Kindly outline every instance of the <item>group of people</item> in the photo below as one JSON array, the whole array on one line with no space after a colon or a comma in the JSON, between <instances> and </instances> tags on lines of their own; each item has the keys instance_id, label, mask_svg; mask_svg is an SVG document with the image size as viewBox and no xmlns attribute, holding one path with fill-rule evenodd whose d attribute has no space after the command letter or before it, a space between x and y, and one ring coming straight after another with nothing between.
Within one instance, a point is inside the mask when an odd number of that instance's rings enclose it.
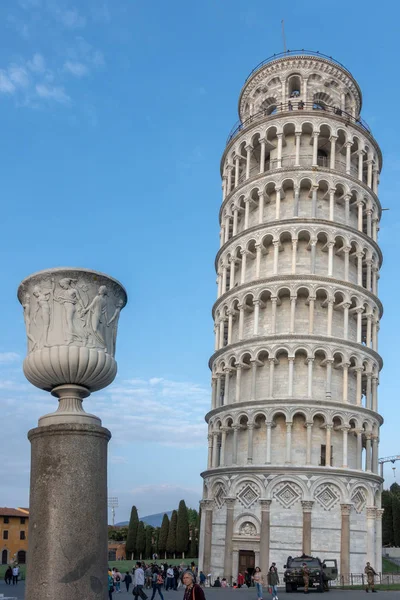
<instances>
[{"instance_id":1,"label":"group of people","mask_svg":"<svg viewBox=\"0 0 400 600\"><path fill-rule=\"evenodd\" d=\"M153 600L158 592L161 600L164 600L163 589L167 590L177 590L181 585L185 586L184 600L205 600L204 593L200 585L196 583L197 575L197 568L192 561L190 568L186 568L169 565L166 563L162 565L153 564L147 565L137 560L134 570L132 568L132 575L128 570L124 575L115 567L108 571L108 585L109 599L112 600L114 592L121 593L121 583L125 584L127 593L133 583L132 593L135 599L147 600L148 597L144 590L152 590L151 600Z\"/></svg>"},{"instance_id":2,"label":"group of people","mask_svg":"<svg viewBox=\"0 0 400 600\"><path fill-rule=\"evenodd\" d=\"M138 561L132 571L132 575L128 570L124 575L115 567L108 571L108 583L109 599L112 600L114 592L121 593L121 583L125 584L128 593L132 583L134 599L148 600L148 597L144 590L152 590L151 600L154 600L157 593L164 600L163 590L177 590L182 584L185 588L183 600L205 600L203 589L208 578L202 571L198 572L195 563L191 563L190 568L165 564L159 565L152 563L148 565ZM257 594L257 600L263 600L263 588L266 584L273 600L278 600L278 586L280 582L276 564L274 561L269 568L266 579L259 566L255 568L251 576L247 570L244 575L239 571L237 581L232 584L232 588L237 588L255 586ZM366 592L377 592L374 588L374 579L377 574L368 561L363 573L367 576ZM309 593L310 572L306 562L302 564L302 574L305 594ZM229 586L226 578L217 577L212 587L224 588ZM323 582L325 591L329 591L328 580L326 577ZM10 571L14 584L14 569L9 568L5 575ZM15 584L18 579L19 569L17 570Z\"/></svg>"},{"instance_id":3,"label":"group of people","mask_svg":"<svg viewBox=\"0 0 400 600\"><path fill-rule=\"evenodd\" d=\"M6 584L11 585L11 583L16 586L18 583L19 576L20 572L18 565L13 566L15 567L8 566L5 573L4 579Z\"/></svg>"},{"instance_id":4,"label":"group of people","mask_svg":"<svg viewBox=\"0 0 400 600\"><path fill-rule=\"evenodd\" d=\"M257 600L263 600L263 586L267 583L268 587L271 592L272 600L278 600L278 595L277 587L279 583L279 576L275 561L273 562L270 567L267 574L267 582L265 582L264 576L261 571L260 567L256 567L252 575L246 570L244 574L239 572L237 577L237 581L232 584L232 588L240 588L246 586L248 587L255 586L257 593ZM212 587L222 587L220 588L229 587L226 578L217 577ZM200 572L200 585L204 585L205 581L205 576L202 582L202 572Z\"/></svg>"}]
</instances>

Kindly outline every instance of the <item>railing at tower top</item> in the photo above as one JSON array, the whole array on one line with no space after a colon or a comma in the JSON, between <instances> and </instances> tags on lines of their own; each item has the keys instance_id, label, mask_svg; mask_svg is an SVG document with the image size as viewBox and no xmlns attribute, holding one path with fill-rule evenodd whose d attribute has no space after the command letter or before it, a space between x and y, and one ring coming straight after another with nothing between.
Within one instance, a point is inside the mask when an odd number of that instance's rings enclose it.
<instances>
[{"instance_id":1,"label":"railing at tower top","mask_svg":"<svg viewBox=\"0 0 400 600\"><path fill-rule=\"evenodd\" d=\"M287 57L299 56L304 56L317 57L325 59L337 65L347 73L353 78L353 77L349 70L341 63L330 56L324 54L317 51L310 51L302 49L300 50L288 50L284 52L272 55L258 64L249 74L245 81L246 82L250 79L252 75L265 65L279 59Z\"/></svg>"},{"instance_id":2,"label":"railing at tower top","mask_svg":"<svg viewBox=\"0 0 400 600\"><path fill-rule=\"evenodd\" d=\"M277 114L288 113L296 113L299 111L307 112L314 111L319 111L323 113L333 114L344 119L346 124L350 123L358 125L371 134L370 126L360 117L355 117L351 114L337 107L315 102L304 102L300 101L296 103L294 99L293 103L290 99L287 103L277 105L271 112L271 106L261 110L242 121L239 120L232 128L227 139L227 144L242 130L252 123L268 116L273 116Z\"/></svg>"}]
</instances>

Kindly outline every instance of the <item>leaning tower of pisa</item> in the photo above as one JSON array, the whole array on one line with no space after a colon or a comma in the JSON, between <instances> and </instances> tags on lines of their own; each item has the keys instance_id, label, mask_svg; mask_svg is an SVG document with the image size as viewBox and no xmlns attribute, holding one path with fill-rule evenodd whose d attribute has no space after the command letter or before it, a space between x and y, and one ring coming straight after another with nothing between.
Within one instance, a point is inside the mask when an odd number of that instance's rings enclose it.
<instances>
[{"instance_id":1,"label":"leaning tower of pisa","mask_svg":"<svg viewBox=\"0 0 400 600\"><path fill-rule=\"evenodd\" d=\"M223 199L220 211L220 247L216 259L218 294L213 310L215 325L215 351L210 360L212 375L212 406L207 415L209 448L207 469L202 474L204 481L200 538L200 568L207 574L236 579L238 572L259 565L264 572L273 560L281 571L288 555L310 554L337 560L341 576L362 572L367 560L381 571L381 482L378 470L378 441L382 418L378 412L377 391L382 360L378 352L378 334L382 308L378 295L378 279L382 256L377 242L381 209L377 191L382 155L369 127L361 117L362 93L351 73L336 60L318 53L300 51L276 55L257 66L246 80L239 98L239 123L231 130L221 162Z\"/></svg>"}]
</instances>

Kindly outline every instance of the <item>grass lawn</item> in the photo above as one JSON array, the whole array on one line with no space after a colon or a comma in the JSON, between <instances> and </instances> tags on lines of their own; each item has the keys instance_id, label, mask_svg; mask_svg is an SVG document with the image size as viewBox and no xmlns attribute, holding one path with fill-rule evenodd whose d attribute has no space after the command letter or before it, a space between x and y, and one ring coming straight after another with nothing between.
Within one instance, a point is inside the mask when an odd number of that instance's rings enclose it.
<instances>
[{"instance_id":1,"label":"grass lawn","mask_svg":"<svg viewBox=\"0 0 400 600\"><path fill-rule=\"evenodd\" d=\"M132 561L128 560L122 561L109 561L108 564L111 568L115 567L119 568L122 573L132 569L136 563L136 559ZM198 563L198 558L189 558L181 559L183 558L173 559L167 559L165 560L160 558L155 561L159 564L167 562L168 565L179 565L182 563L189 566L192 561L197 565ZM154 561L149 559L145 561L148 564Z\"/></svg>"},{"instance_id":2,"label":"grass lawn","mask_svg":"<svg viewBox=\"0 0 400 600\"><path fill-rule=\"evenodd\" d=\"M382 569L383 573L396 573L400 571L400 566L395 563L394 563L387 558L383 557L382 560Z\"/></svg>"}]
</instances>

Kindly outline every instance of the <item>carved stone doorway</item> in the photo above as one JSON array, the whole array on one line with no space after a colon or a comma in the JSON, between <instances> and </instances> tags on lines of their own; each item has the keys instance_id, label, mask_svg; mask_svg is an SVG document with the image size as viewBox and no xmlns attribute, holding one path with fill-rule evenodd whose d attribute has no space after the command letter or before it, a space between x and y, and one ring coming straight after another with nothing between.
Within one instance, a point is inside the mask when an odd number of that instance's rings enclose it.
<instances>
[{"instance_id":1,"label":"carved stone doorway","mask_svg":"<svg viewBox=\"0 0 400 600\"><path fill-rule=\"evenodd\" d=\"M247 550L239 550L239 570L245 577L246 570L250 576L253 574L255 567L255 552Z\"/></svg>"}]
</instances>

